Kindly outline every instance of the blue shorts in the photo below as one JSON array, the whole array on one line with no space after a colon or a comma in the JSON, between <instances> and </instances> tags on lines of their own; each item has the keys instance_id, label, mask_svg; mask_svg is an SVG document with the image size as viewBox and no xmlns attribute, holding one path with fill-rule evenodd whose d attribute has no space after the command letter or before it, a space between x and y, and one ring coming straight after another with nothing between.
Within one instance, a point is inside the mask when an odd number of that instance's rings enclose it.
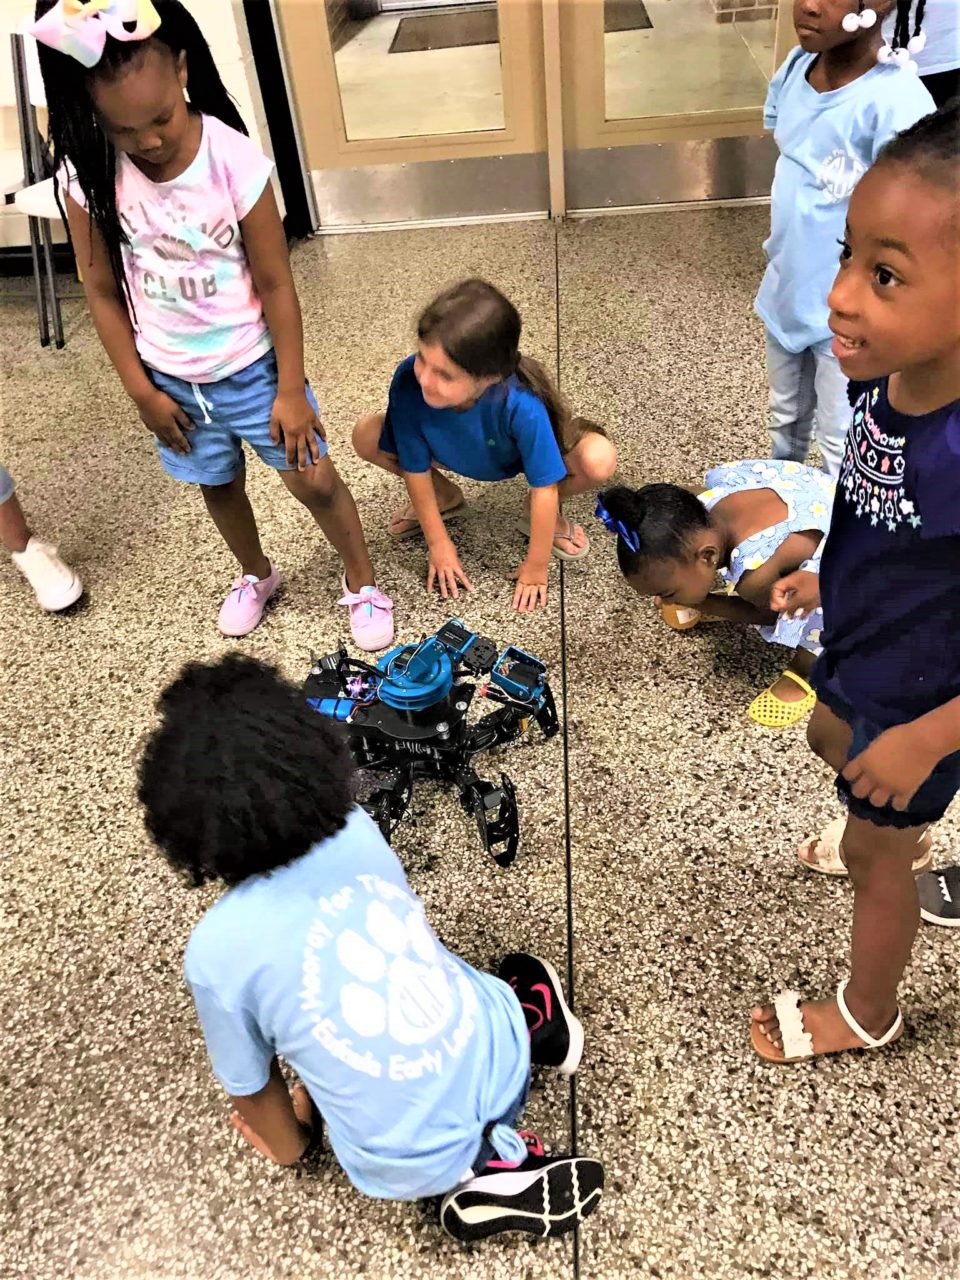
<instances>
[{"instance_id":1,"label":"blue shorts","mask_svg":"<svg viewBox=\"0 0 960 1280\"><path fill-rule=\"evenodd\" d=\"M5 467L0 464L0 504L4 503L12 497L15 491L15 485L12 477Z\"/></svg>"},{"instance_id":2,"label":"blue shorts","mask_svg":"<svg viewBox=\"0 0 960 1280\"><path fill-rule=\"evenodd\" d=\"M196 429L187 434L191 453L182 456L156 439L157 452L165 469L175 479L212 486L228 484L239 475L245 464L243 442L249 444L266 464L277 470L295 470L287 463L284 444L274 444L270 436L269 425L278 386L276 354L271 350L243 370L217 382L197 384L148 368L148 373L155 386L171 397L190 418ZM309 403L319 417L319 408L308 382L306 392ZM317 436L321 458L327 454L327 444Z\"/></svg>"},{"instance_id":3,"label":"blue shorts","mask_svg":"<svg viewBox=\"0 0 960 1280\"><path fill-rule=\"evenodd\" d=\"M942 819L951 803L960 790L960 752L955 752L942 760L912 798L905 811L894 809L891 805L875 806L866 798L854 797L850 784L841 774L835 779L839 798L853 816L878 826L905 829L931 825ZM858 713L821 680L817 680L820 664L814 668L812 683L820 701L852 729L852 738L847 757L848 762L860 754L885 731L885 727Z\"/></svg>"}]
</instances>

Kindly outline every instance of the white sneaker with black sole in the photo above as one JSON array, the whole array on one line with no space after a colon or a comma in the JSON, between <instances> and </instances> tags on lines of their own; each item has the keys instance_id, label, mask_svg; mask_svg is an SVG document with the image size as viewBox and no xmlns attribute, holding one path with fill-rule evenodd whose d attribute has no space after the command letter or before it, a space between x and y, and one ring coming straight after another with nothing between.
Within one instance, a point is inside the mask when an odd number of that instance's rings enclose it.
<instances>
[{"instance_id":1,"label":"white sneaker with black sole","mask_svg":"<svg viewBox=\"0 0 960 1280\"><path fill-rule=\"evenodd\" d=\"M471 1242L509 1232L521 1232L540 1237L560 1236L572 1230L596 1209L601 1198L604 1181L603 1166L599 1161L583 1157L530 1155L519 1167L511 1170L481 1173L443 1198L439 1220L446 1233L458 1241Z\"/></svg>"},{"instance_id":2,"label":"white sneaker with black sole","mask_svg":"<svg viewBox=\"0 0 960 1280\"><path fill-rule=\"evenodd\" d=\"M930 871L918 877L916 882L920 903L921 918L926 922L948 927L960 927L960 866L949 866L941 869Z\"/></svg>"},{"instance_id":3,"label":"white sneaker with black sole","mask_svg":"<svg viewBox=\"0 0 960 1280\"><path fill-rule=\"evenodd\" d=\"M530 1037L531 1061L537 1065L550 1067L567 1076L572 1076L579 1066L584 1046L584 1034L582 1025L567 1004L557 972L547 961L525 953L511 953L503 958L497 975L513 989L525 1014Z\"/></svg>"}]
</instances>

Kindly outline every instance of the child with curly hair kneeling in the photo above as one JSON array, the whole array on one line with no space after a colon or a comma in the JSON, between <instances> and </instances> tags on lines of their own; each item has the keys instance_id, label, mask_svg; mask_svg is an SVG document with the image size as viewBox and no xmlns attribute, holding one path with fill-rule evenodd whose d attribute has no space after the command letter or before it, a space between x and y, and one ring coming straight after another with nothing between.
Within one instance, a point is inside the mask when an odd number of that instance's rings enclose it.
<instances>
[{"instance_id":1,"label":"child with curly hair kneeling","mask_svg":"<svg viewBox=\"0 0 960 1280\"><path fill-rule=\"evenodd\" d=\"M397 859L372 819L353 801L353 766L340 730L308 707L301 692L261 662L231 654L213 664L190 664L160 697L161 723L149 740L140 768L139 793L148 830L171 864L196 885L219 879L228 889L194 928L186 948L185 969L215 1074L232 1098L231 1123L261 1154L282 1165L295 1164L304 1154L323 1115L334 1153L353 1184L366 1195L391 1199L443 1196L440 1221L450 1236L466 1241L517 1229L539 1235L562 1235L597 1206L604 1178L599 1161L545 1155L534 1135L520 1136L513 1126L525 1107L531 1062L574 1073L583 1050L583 1029L564 1001L558 977L549 964L522 953L505 957L497 978L477 971L441 946ZM280 1057L300 1076L291 1098L279 1066Z\"/></svg>"}]
</instances>

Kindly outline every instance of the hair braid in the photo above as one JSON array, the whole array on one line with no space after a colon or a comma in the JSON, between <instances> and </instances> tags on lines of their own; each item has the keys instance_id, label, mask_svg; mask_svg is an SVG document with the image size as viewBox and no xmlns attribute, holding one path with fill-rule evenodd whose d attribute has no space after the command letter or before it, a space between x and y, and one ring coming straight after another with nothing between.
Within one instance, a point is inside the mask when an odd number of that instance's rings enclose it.
<instances>
[{"instance_id":1,"label":"hair braid","mask_svg":"<svg viewBox=\"0 0 960 1280\"><path fill-rule=\"evenodd\" d=\"M66 223L60 175L64 168L74 175L85 198L90 217L103 238L117 288L133 314L133 301L123 262L123 246L129 242L118 211L116 199L116 152L99 123L90 90L95 78L119 76L152 43L166 48L175 59L185 53L190 80L189 99L193 111L214 116L239 132L247 132L237 108L221 80L208 45L195 19L179 0L153 0L161 21L157 32L146 41L123 42L108 35L101 60L89 70L69 56L39 43L40 64L47 96L56 200ZM38 19L52 8L55 0L37 0L35 15Z\"/></svg>"}]
</instances>

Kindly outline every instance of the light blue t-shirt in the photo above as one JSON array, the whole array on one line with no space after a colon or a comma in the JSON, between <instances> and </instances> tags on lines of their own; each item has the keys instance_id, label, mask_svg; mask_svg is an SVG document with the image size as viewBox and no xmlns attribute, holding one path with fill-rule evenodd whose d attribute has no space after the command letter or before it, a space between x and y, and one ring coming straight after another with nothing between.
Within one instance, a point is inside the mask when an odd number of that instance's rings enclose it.
<instances>
[{"instance_id":1,"label":"light blue t-shirt","mask_svg":"<svg viewBox=\"0 0 960 1280\"><path fill-rule=\"evenodd\" d=\"M756 310L776 342L795 354L830 338L827 298L835 278L850 196L858 182L889 139L935 109L933 99L914 73L894 65L877 65L847 86L819 94L806 79L817 56L797 48L790 54L770 84L764 115L765 126L773 129L779 153L771 195L771 235L763 246L769 261L756 301Z\"/></svg>"},{"instance_id":2,"label":"light blue t-shirt","mask_svg":"<svg viewBox=\"0 0 960 1280\"><path fill-rule=\"evenodd\" d=\"M391 384L385 426L386 444L392 442L402 470L412 473L428 472L434 461L456 473L479 481L499 481L523 473L532 489L559 483L568 475L546 408L539 398L517 382L515 377L489 387L470 409L433 409L425 402L414 372L414 356L410 356L399 364Z\"/></svg>"},{"instance_id":3,"label":"light blue t-shirt","mask_svg":"<svg viewBox=\"0 0 960 1280\"><path fill-rule=\"evenodd\" d=\"M513 991L496 977L478 972L447 951L434 935L396 857L369 816L358 807L342 830L290 865L230 888L198 922L187 945L184 970L196 1003L214 1072L230 1095L248 1096L266 1085L273 1054L281 1055L296 1070L325 1120L333 1150L352 1183L367 1195L392 1199L410 1199L445 1193L462 1181L479 1151L485 1127L505 1116L525 1088L530 1069L529 1040L524 1014ZM501 1156L519 1161L527 1154L522 1140L505 1126L496 1126L489 1137Z\"/></svg>"}]
</instances>

